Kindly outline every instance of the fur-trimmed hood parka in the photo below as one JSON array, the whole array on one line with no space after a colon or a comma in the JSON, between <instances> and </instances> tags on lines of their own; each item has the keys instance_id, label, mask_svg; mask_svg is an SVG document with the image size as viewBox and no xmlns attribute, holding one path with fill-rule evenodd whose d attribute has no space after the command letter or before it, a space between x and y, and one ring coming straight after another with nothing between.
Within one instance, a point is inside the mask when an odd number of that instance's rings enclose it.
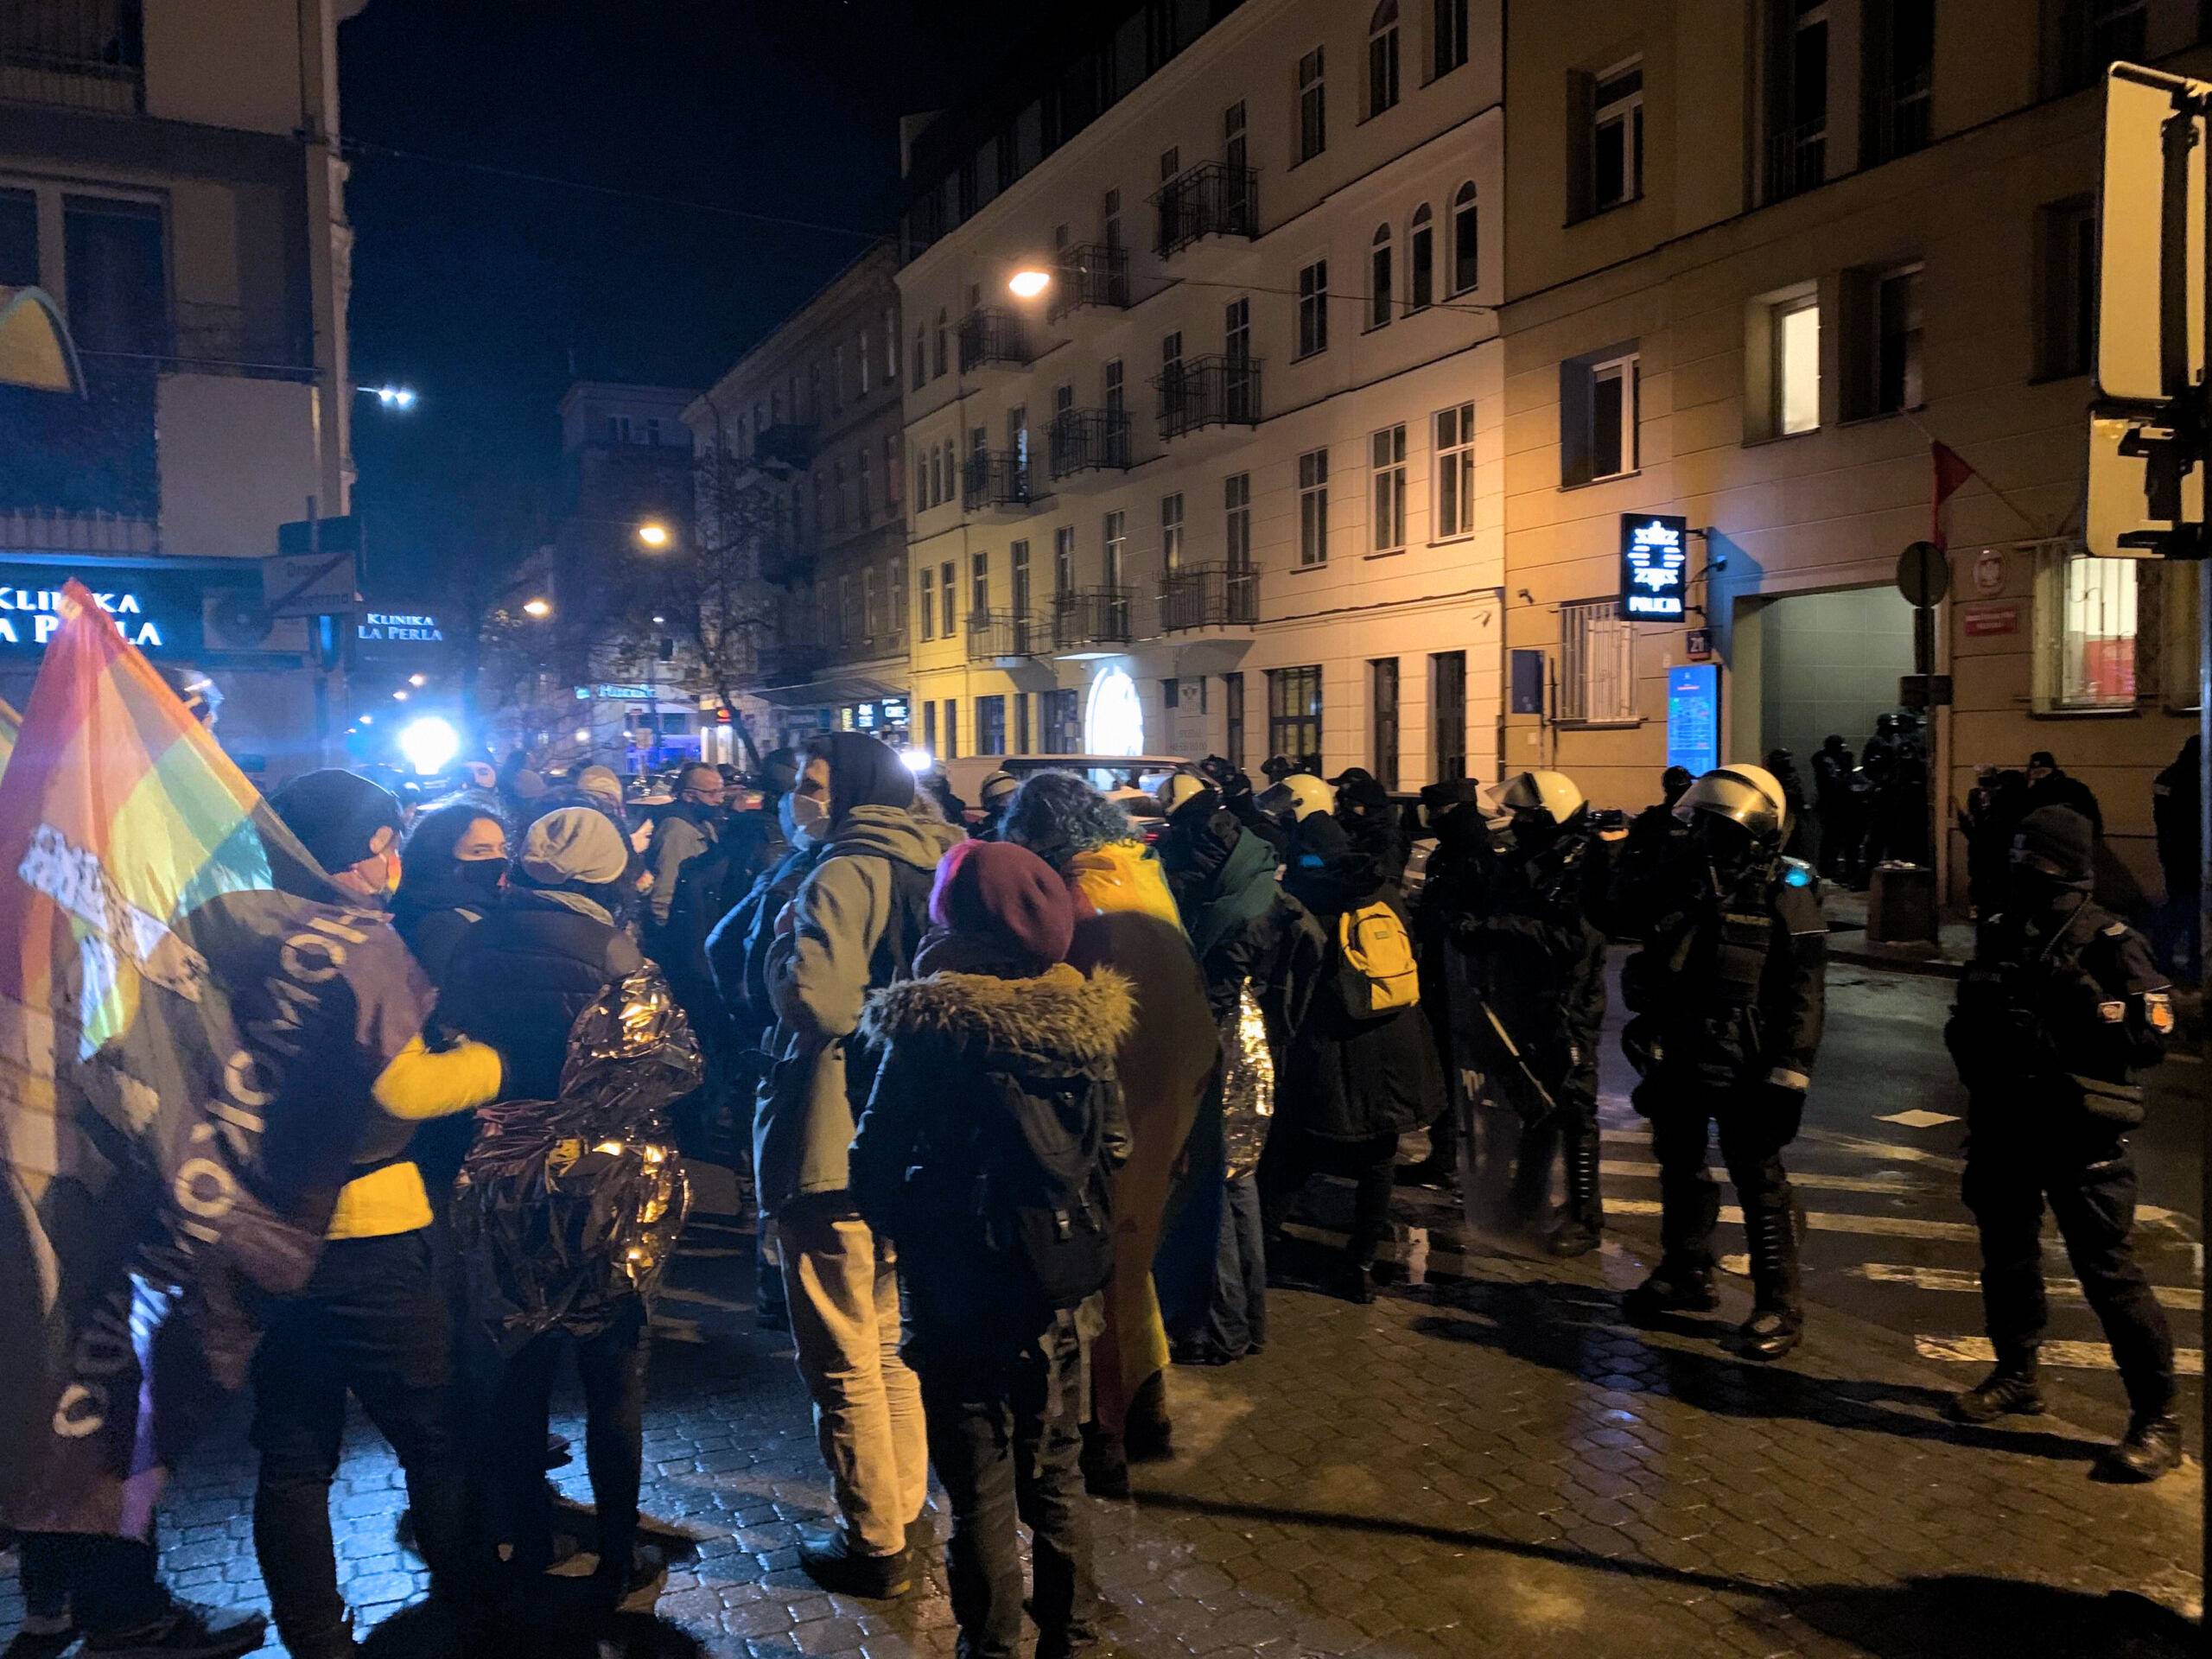
<instances>
[{"instance_id":1,"label":"fur-trimmed hood parka","mask_svg":"<svg viewBox=\"0 0 2212 1659\"><path fill-rule=\"evenodd\" d=\"M1100 968L1087 976L1063 963L1034 978L1007 979L988 975L944 972L895 983L871 995L861 1024L863 1036L884 1048L940 1045L961 1051L970 1064L991 1059L1009 1068L1109 1076L1117 1047L1134 1027L1136 1006L1129 980L1111 969Z\"/></svg>"}]
</instances>

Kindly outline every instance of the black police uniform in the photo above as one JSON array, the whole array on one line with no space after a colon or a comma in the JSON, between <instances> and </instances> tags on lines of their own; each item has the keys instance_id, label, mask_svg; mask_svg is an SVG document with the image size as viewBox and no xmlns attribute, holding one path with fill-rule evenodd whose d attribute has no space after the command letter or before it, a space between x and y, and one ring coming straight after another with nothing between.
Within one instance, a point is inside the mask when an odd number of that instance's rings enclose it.
<instances>
[{"instance_id":1,"label":"black police uniform","mask_svg":"<svg viewBox=\"0 0 2212 1659\"><path fill-rule=\"evenodd\" d=\"M2084 895L2039 914L1998 914L1983 925L1945 1035L1971 1100L1963 1197L1980 1228L1985 1317L2000 1372L2031 1376L2048 1314L2038 1239L2047 1200L2088 1303L2100 1319L2138 1421L2165 1415L2175 1399L2173 1344L2166 1319L2131 1243L2138 1180L2125 1135L2143 1117L2142 1093L2133 1075L2159 1062L2173 1025L2170 985L2141 937Z\"/></svg>"},{"instance_id":2,"label":"black police uniform","mask_svg":"<svg viewBox=\"0 0 2212 1659\"><path fill-rule=\"evenodd\" d=\"M1639 1016L1626 1036L1633 1053L1643 1052L1644 1076L1632 1099L1651 1122L1653 1147L1661 1168L1662 1262L1653 1278L1682 1294L1653 1299L1651 1284L1630 1296L1631 1314L1658 1306L1709 1307L1719 1195L1706 1163L1709 1132L1717 1126L1721 1151L1745 1217L1756 1299L1754 1316L1778 1315L1778 1326L1753 1339L1760 1357L1775 1357L1794 1344L1799 1327L1796 1202L1779 1154L1796 1135L1824 1025L1827 932L1813 873L1799 861L1771 855L1754 862L1723 896L1693 890L1656 919L1648 941L1624 968L1624 1000Z\"/></svg>"}]
</instances>

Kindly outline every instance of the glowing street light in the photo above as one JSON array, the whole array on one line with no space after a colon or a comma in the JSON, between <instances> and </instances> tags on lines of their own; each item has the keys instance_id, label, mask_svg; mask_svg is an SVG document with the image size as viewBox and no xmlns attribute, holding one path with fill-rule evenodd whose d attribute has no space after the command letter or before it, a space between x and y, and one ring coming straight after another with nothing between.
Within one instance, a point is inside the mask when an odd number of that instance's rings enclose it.
<instances>
[{"instance_id":1,"label":"glowing street light","mask_svg":"<svg viewBox=\"0 0 2212 1659\"><path fill-rule=\"evenodd\" d=\"M448 721L436 716L424 716L411 722L400 732L398 747L418 774L427 776L442 772L451 762L461 747L458 734Z\"/></svg>"},{"instance_id":2,"label":"glowing street light","mask_svg":"<svg viewBox=\"0 0 2212 1659\"><path fill-rule=\"evenodd\" d=\"M1043 294L1051 285L1052 279L1051 273L1040 268L1025 267L1014 272L1008 281L1008 288L1015 297L1025 300L1033 299Z\"/></svg>"},{"instance_id":3,"label":"glowing street light","mask_svg":"<svg viewBox=\"0 0 2212 1659\"><path fill-rule=\"evenodd\" d=\"M409 692L404 689L399 689L393 691L391 695L394 700L404 702L408 699Z\"/></svg>"},{"instance_id":4,"label":"glowing street light","mask_svg":"<svg viewBox=\"0 0 2212 1659\"><path fill-rule=\"evenodd\" d=\"M541 620L551 614L552 607L550 602L542 597L533 597L524 602L522 608L525 614L534 619Z\"/></svg>"},{"instance_id":5,"label":"glowing street light","mask_svg":"<svg viewBox=\"0 0 2212 1659\"><path fill-rule=\"evenodd\" d=\"M420 689L427 683L427 677L423 673L415 672L409 677L409 685Z\"/></svg>"},{"instance_id":6,"label":"glowing street light","mask_svg":"<svg viewBox=\"0 0 2212 1659\"><path fill-rule=\"evenodd\" d=\"M362 393L374 396L381 407L404 411L411 410L417 401L417 394L412 388L387 385L378 386L361 386L356 389Z\"/></svg>"},{"instance_id":7,"label":"glowing street light","mask_svg":"<svg viewBox=\"0 0 2212 1659\"><path fill-rule=\"evenodd\" d=\"M658 550L668 546L672 538L671 531L665 524L658 520L646 520L637 526L636 532L637 539L646 547Z\"/></svg>"}]
</instances>

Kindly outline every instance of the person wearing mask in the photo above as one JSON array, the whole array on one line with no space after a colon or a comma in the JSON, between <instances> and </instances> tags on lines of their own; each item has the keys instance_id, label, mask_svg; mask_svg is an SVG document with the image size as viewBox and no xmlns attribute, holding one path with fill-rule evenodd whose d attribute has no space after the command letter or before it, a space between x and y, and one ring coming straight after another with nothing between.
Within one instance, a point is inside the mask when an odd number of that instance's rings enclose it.
<instances>
[{"instance_id":1,"label":"person wearing mask","mask_svg":"<svg viewBox=\"0 0 2212 1659\"><path fill-rule=\"evenodd\" d=\"M1474 1014L1466 954L1451 943L1458 920L1483 913L1495 872L1495 847L1482 786L1473 779L1461 778L1425 786L1421 792L1422 812L1435 839L1417 901L1412 906L1420 973L1421 1005L1444 1082L1440 1109L1427 1127L1429 1147L1421 1159L1396 1169L1398 1184L1447 1189L1457 1184L1463 1123L1471 1112L1465 1048L1465 1020Z\"/></svg>"},{"instance_id":2,"label":"person wearing mask","mask_svg":"<svg viewBox=\"0 0 2212 1659\"><path fill-rule=\"evenodd\" d=\"M987 841L1001 840L1001 822L1005 810L1020 785L1020 779L1007 770L1000 768L987 775L978 787L982 819L973 832L976 838Z\"/></svg>"},{"instance_id":3,"label":"person wearing mask","mask_svg":"<svg viewBox=\"0 0 2212 1659\"><path fill-rule=\"evenodd\" d=\"M1707 1164L1709 1139L1716 1124L1721 1152L1745 1216L1755 1305L1738 1332L1746 1355L1767 1362L1789 1354L1802 1338L1797 1246L1802 1221L1780 1154L1797 1134L1824 1024L1827 934L1813 872L1779 853L1787 831L1781 786L1763 768L1746 765L1719 768L1695 782L1675 809L1690 838L1651 910L1656 920L1622 974L1623 999L1637 1017L1624 1033L1624 1046L1642 1076L1630 1101L1649 1122L1661 1181L1662 1258L1654 1271L1624 1300L1630 1321L1648 1325L1675 1313L1718 1307L1712 1240L1719 1213L1718 1192Z\"/></svg>"},{"instance_id":4,"label":"person wearing mask","mask_svg":"<svg viewBox=\"0 0 2212 1659\"><path fill-rule=\"evenodd\" d=\"M1367 770L1355 766L1329 781L1336 794L1333 812L1356 849L1375 859L1378 869L1393 882L1403 880L1406 849L1401 838L1397 810L1382 784Z\"/></svg>"},{"instance_id":5,"label":"person wearing mask","mask_svg":"<svg viewBox=\"0 0 2212 1659\"><path fill-rule=\"evenodd\" d=\"M2194 981L2201 977L2202 943L2201 938L2202 864L2200 829L2202 788L2200 736L2194 733L2187 738L2175 760L2158 774L2152 787L2152 814L2156 845L2164 883L2170 958L2178 970Z\"/></svg>"},{"instance_id":6,"label":"person wearing mask","mask_svg":"<svg viewBox=\"0 0 2212 1659\"><path fill-rule=\"evenodd\" d=\"M1200 1175L1223 1182L1224 1198L1212 1239L1188 1253L1201 1264L1194 1290L1171 1306L1167 1322L1173 1355L1178 1363L1222 1364L1261 1351L1266 1344L1266 1260L1255 1173L1270 1119L1287 1038L1304 1018L1325 949L1319 926L1279 882L1273 849L1243 827L1204 778L1180 772L1161 784L1157 800L1168 826L1158 842L1159 856L1198 963L1224 1055L1219 1143ZM1154 1277L1165 1281L1185 1226L1179 1221L1161 1246ZM1193 1226L1214 1218L1214 1207L1192 1202L1184 1212Z\"/></svg>"},{"instance_id":7,"label":"person wearing mask","mask_svg":"<svg viewBox=\"0 0 2212 1659\"><path fill-rule=\"evenodd\" d=\"M1618 939L1640 939L1651 922L1648 906L1659 890L1659 879L1687 842L1687 830L1674 812L1676 804L1694 780L1686 768L1671 765L1662 773L1660 802L1642 810L1630 820L1626 835L1607 863L1597 918L1608 934Z\"/></svg>"},{"instance_id":8,"label":"person wearing mask","mask_svg":"<svg viewBox=\"0 0 2212 1659\"><path fill-rule=\"evenodd\" d=\"M700 903L700 890L721 836L727 787L718 769L694 762L680 769L675 798L658 820L645 860L651 880L643 921L645 949L660 963L680 996L709 931L720 916L702 916L712 905Z\"/></svg>"},{"instance_id":9,"label":"person wearing mask","mask_svg":"<svg viewBox=\"0 0 2212 1659\"><path fill-rule=\"evenodd\" d=\"M434 984L443 989L452 955L470 930L497 904L508 872L507 835L503 822L475 803L463 801L443 805L419 817L407 838L401 853L401 879L391 905L393 924Z\"/></svg>"},{"instance_id":10,"label":"person wearing mask","mask_svg":"<svg viewBox=\"0 0 2212 1659\"><path fill-rule=\"evenodd\" d=\"M645 969L646 963L622 925L631 898L626 842L603 811L579 805L550 812L529 827L505 902L468 933L456 950L441 1014L452 1027L495 1048L507 1060L503 1100L552 1102L557 1098L575 1019L611 986ZM587 1408L586 1457L597 1521L596 1591L612 1604L650 1580L653 1572L635 1558L648 1341L647 1311L641 1298L632 1298L607 1321L574 1343ZM535 1338L508 1357L486 1424L495 1440L490 1537L511 1548L510 1565L524 1583L551 1563L552 1516L543 1471L551 1383L565 1341L557 1328ZM526 1217L511 1224L528 1231Z\"/></svg>"},{"instance_id":11,"label":"person wearing mask","mask_svg":"<svg viewBox=\"0 0 2212 1659\"><path fill-rule=\"evenodd\" d=\"M1065 963L1075 931L1075 904L1065 883L1040 860L1020 846L971 842L954 849L941 866L929 906L934 931L906 980L871 992L861 1029L882 1063L851 1148L853 1198L874 1227L895 1239L908 1311L904 1356L919 1377L931 1454L952 1510L947 1572L960 1653L972 1659L1018 1659L1025 1598L1017 1518L1032 1530L1038 1659L1065 1659L1092 1645L1101 1610L1079 1466L1085 1336L1099 1321L1098 1293L1113 1269L1112 1175L1128 1152L1127 1119L1115 1062L1135 1020L1129 984L1109 969L1082 973Z\"/></svg>"},{"instance_id":12,"label":"person wearing mask","mask_svg":"<svg viewBox=\"0 0 2212 1659\"><path fill-rule=\"evenodd\" d=\"M2164 1311L2132 1247L2138 1179L2126 1136L2145 1118L2144 1091L2135 1080L2162 1059L2175 1025L2171 988L2141 938L2091 897L2095 836L2087 818L2063 806L2030 811L2018 825L2004 909L1979 929L1974 958L1965 971L1945 1037L1970 1098L1963 1197L1979 1227L1984 1311L1997 1363L1987 1377L1952 1401L1951 1415L1971 1424L2044 1410L2037 1362L2048 1318L2040 1238L2047 1204L2090 1306L2101 1322L2130 1402L2129 1427L2096 1467L2101 1478L2127 1483L2153 1481L2179 1465L2182 1441L2173 1341Z\"/></svg>"},{"instance_id":13,"label":"person wearing mask","mask_svg":"<svg viewBox=\"0 0 2212 1659\"><path fill-rule=\"evenodd\" d=\"M1564 1153L1567 1215L1548 1240L1553 1254L1575 1257L1597 1248L1603 1225L1598 1114L1598 1052L1606 1007L1605 939L1586 914L1589 850L1586 802L1573 781L1555 770L1518 773L1501 786L1497 802L1511 817L1483 909L1456 925L1452 943L1468 956L1465 972L1479 1005L1463 1033L1477 1067L1493 1140L1501 1144L1519 1140L1510 1196L1516 1220L1524 1224L1548 1224L1554 1160Z\"/></svg>"},{"instance_id":14,"label":"person wearing mask","mask_svg":"<svg viewBox=\"0 0 2212 1659\"><path fill-rule=\"evenodd\" d=\"M1825 878L1849 881L1856 868L1856 759L1842 734L1829 734L1813 759L1814 810L1820 822L1818 871Z\"/></svg>"},{"instance_id":15,"label":"person wearing mask","mask_svg":"<svg viewBox=\"0 0 2212 1659\"><path fill-rule=\"evenodd\" d=\"M1267 1251L1275 1260L1294 1204L1315 1174L1326 1172L1357 1182L1351 1232L1331 1288L1357 1303L1374 1300L1376 1261L1388 1232L1398 1137L1434 1116L1441 1093L1430 1035L1418 1011L1418 968L1402 896L1332 816L1314 813L1297 823L1283 886L1310 912L1327 944L1308 1012L1290 1037L1278 1082L1275 1115L1255 1172Z\"/></svg>"},{"instance_id":16,"label":"person wearing mask","mask_svg":"<svg viewBox=\"0 0 2212 1659\"><path fill-rule=\"evenodd\" d=\"M1070 961L1083 972L1109 967L1129 979L1138 997L1135 1025L1116 1055L1131 1123L1131 1154L1115 1182L1116 1270L1093 1370L1094 1423L1086 1429L1084 1472L1094 1495L1127 1496L1128 1462L1172 1456L1172 1424L1165 1375L1170 1352L1152 1271L1172 1185L1220 1056L1218 1034L1206 1007L1204 982L1160 865L1146 848L1128 815L1073 774L1046 772L1026 779L1006 813L1005 836L1051 864L1076 898L1078 917Z\"/></svg>"},{"instance_id":17,"label":"person wearing mask","mask_svg":"<svg viewBox=\"0 0 2212 1659\"><path fill-rule=\"evenodd\" d=\"M390 792L353 773L321 770L293 780L270 804L334 887L359 905L340 939L348 996L315 1001L317 1027L294 1039L327 1089L365 1092L368 1125L327 1224L322 1255L302 1292L271 1302L254 1363L253 1442L261 1458L252 1521L255 1548L279 1633L293 1659L341 1659L358 1651L338 1582L328 1498L338 1470L349 1392L391 1445L405 1476L418 1547L432 1574L434 1596L465 1611L473 1566L466 1516L464 1461L451 1427L452 1325L429 1236L433 1217L421 1173L406 1150L416 1125L496 1098L504 1069L495 1049L466 1040L433 1052L423 1037L431 990L381 909L399 880L398 804ZM240 1029L300 1019L302 1004L281 999L282 961L254 977L242 969L271 951L244 934L230 935L219 899L195 913L194 939L234 986L265 984L266 1009L242 999Z\"/></svg>"},{"instance_id":18,"label":"person wearing mask","mask_svg":"<svg viewBox=\"0 0 2212 1659\"><path fill-rule=\"evenodd\" d=\"M776 1230L798 1370L812 1399L821 1452L831 1475L840 1521L834 1531L803 1541L799 1565L826 1590L880 1599L905 1594L913 1582L907 1535L926 1498L927 1455L917 1382L899 1355L900 1306L893 1261L852 1203L849 1156L856 1116L873 1084L877 1055L857 1031L868 993L907 975L927 924L928 897L938 861L962 837L916 790L912 776L891 748L865 734L833 733L810 741L791 804L794 831L820 840L821 850L785 912L766 967L766 988L777 1018L753 1135L760 1208Z\"/></svg>"}]
</instances>

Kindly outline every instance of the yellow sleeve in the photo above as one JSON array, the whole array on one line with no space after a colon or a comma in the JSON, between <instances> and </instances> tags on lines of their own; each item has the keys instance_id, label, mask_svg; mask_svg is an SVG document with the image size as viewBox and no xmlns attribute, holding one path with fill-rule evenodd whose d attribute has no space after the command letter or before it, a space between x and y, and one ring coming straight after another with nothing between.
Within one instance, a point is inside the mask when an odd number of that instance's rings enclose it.
<instances>
[{"instance_id":1,"label":"yellow sleeve","mask_svg":"<svg viewBox=\"0 0 2212 1659\"><path fill-rule=\"evenodd\" d=\"M419 1034L410 1040L377 1077L372 1088L375 1103L387 1115L404 1121L419 1122L452 1115L498 1098L503 1078L503 1065L498 1052L485 1045L467 1040L443 1052L430 1052Z\"/></svg>"}]
</instances>

